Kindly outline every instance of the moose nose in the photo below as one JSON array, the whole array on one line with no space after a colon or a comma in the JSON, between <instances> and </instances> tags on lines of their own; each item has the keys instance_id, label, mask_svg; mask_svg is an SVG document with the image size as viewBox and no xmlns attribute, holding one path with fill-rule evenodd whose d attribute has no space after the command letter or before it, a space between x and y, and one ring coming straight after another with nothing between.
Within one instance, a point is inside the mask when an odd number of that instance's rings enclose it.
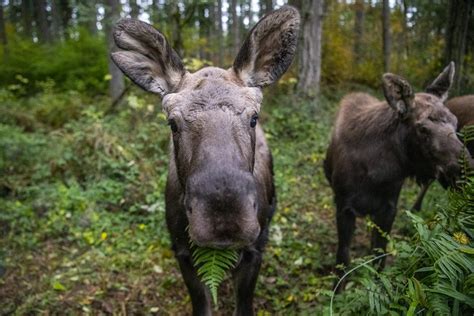
<instances>
[{"instance_id":1,"label":"moose nose","mask_svg":"<svg viewBox=\"0 0 474 316\"><path fill-rule=\"evenodd\" d=\"M255 182L251 174L239 171L228 171L212 174L199 174L189 178L186 187L185 205L186 213L189 223L189 233L192 240L198 245L216 248L239 248L253 243L257 238L260 232L260 227L257 215L258 211L256 188Z\"/></svg>"},{"instance_id":2,"label":"moose nose","mask_svg":"<svg viewBox=\"0 0 474 316\"><path fill-rule=\"evenodd\" d=\"M233 201L238 201L246 198L250 196L253 198L256 194L256 186L252 175L248 172L237 170L235 171L217 171L206 173L201 173L190 177L186 185L186 193L191 197L207 201L216 206L223 204L227 205ZM187 205L188 211L192 212L193 208L191 204Z\"/></svg>"}]
</instances>

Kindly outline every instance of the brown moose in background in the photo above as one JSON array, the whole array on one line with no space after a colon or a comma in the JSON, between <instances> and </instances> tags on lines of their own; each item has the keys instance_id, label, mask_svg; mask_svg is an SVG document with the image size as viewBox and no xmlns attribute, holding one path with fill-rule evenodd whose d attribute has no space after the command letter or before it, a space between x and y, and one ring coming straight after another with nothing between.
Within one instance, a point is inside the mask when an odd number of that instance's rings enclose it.
<instances>
[{"instance_id":1,"label":"brown moose in background","mask_svg":"<svg viewBox=\"0 0 474 316\"><path fill-rule=\"evenodd\" d=\"M420 183L426 183L441 176L452 184L460 172L461 167L458 160L465 147L456 136L457 118L443 105L454 76L454 63L450 63L423 93L414 93L410 84L402 77L388 73L383 75L383 88L386 101L380 101L366 93L353 93L345 96L341 102L324 164L325 174L333 190L335 196L338 243L336 262L347 266L350 261L349 250L355 227L356 216L364 216L369 215L380 230L374 228L370 248L386 250L387 239L383 235L390 233L396 212L398 199L404 180L411 177ZM385 260L381 259L379 263L382 268Z\"/></svg>"},{"instance_id":2,"label":"brown moose in background","mask_svg":"<svg viewBox=\"0 0 474 316\"><path fill-rule=\"evenodd\" d=\"M474 95L468 95L466 96L456 97L449 100L445 103L446 107L455 115L458 121L457 131L460 132L465 127L469 126L474 125ZM421 210L422 202L427 191L432 182L427 183L422 185L421 190L417 197L416 201L411 209L417 211ZM465 144L471 156L474 156L474 140L469 140ZM449 186L443 179L439 179L442 186L446 188Z\"/></svg>"},{"instance_id":3,"label":"brown moose in background","mask_svg":"<svg viewBox=\"0 0 474 316\"><path fill-rule=\"evenodd\" d=\"M115 26L114 39L120 50L111 55L115 63L135 83L146 90L163 96L162 107L167 116L172 133L169 169L166 192L166 218L174 251L191 298L194 315L210 315L211 309L208 290L199 279L191 258L190 241L204 247L240 249L241 256L233 275L236 294L236 315L252 315L254 291L268 234L269 224L275 209L276 198L273 181L272 158L262 130L257 124L262 98L261 88L274 82L288 69L295 53L300 19L298 11L291 7L285 6L261 19L247 37L231 68L227 70L214 67L206 67L194 73L187 72L177 54L169 45L163 34L147 23L129 19L122 20Z\"/></svg>"}]
</instances>

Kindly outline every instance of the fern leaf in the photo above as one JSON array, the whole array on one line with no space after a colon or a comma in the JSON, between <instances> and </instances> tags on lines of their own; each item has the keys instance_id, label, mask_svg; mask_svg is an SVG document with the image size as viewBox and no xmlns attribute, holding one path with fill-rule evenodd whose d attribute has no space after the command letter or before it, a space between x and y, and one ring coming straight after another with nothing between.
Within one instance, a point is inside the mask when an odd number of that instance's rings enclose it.
<instances>
[{"instance_id":1,"label":"fern leaf","mask_svg":"<svg viewBox=\"0 0 474 316\"><path fill-rule=\"evenodd\" d=\"M224 250L210 248L200 247L192 245L192 251L193 249L192 257L194 265L197 269L197 273L201 280L209 289L214 305L217 305L217 289L224 279L227 271L234 268L239 258L239 254L238 251L230 249L222 249Z\"/></svg>"}]
</instances>

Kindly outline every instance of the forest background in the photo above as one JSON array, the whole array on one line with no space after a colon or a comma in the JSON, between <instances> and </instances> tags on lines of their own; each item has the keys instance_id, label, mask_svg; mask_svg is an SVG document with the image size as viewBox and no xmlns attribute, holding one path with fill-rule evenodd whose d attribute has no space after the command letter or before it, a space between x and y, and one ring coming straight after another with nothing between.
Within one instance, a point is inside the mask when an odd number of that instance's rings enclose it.
<instances>
[{"instance_id":1,"label":"forest background","mask_svg":"<svg viewBox=\"0 0 474 316\"><path fill-rule=\"evenodd\" d=\"M261 16L287 3L281 0L184 1L138 0L0 0L0 314L62 313L175 314L190 313L189 297L182 282L165 227L163 194L167 169L168 128L157 97L145 93L126 80L107 56L114 47L110 37L113 25L121 16L145 20L164 32L191 72L209 64L229 68L247 33ZM323 175L322 165L335 112L344 93L363 90L381 98L381 75L387 71L405 76L419 92L450 62L456 62L456 77L450 96L474 93L474 4L468 0L289 0L301 12L302 24L296 61L277 85L267 88L261 120L275 157L275 175L279 204L257 289L256 311L259 315L280 314L384 314L437 313L464 314L474 307L473 247L472 213L472 178L461 193L448 193L436 184L428 194L423 211L415 215L407 213L419 188L408 180L400 199L398 216L390 243L389 267L381 273L362 263L367 260L371 221L360 220L353 248L355 270L344 294L332 297L334 253L337 239L332 193ZM233 307L230 281L221 286L219 314L228 314ZM458 206L461 200L471 207Z\"/></svg>"}]
</instances>

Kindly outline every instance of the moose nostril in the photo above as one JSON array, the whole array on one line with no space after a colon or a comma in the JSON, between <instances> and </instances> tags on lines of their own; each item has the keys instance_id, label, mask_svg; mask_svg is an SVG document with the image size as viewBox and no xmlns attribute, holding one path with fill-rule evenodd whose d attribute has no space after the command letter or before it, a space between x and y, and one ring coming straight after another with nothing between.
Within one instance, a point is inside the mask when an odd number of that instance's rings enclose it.
<instances>
[{"instance_id":1,"label":"moose nostril","mask_svg":"<svg viewBox=\"0 0 474 316\"><path fill-rule=\"evenodd\" d=\"M192 213L192 207L187 207L187 211L190 213Z\"/></svg>"}]
</instances>

